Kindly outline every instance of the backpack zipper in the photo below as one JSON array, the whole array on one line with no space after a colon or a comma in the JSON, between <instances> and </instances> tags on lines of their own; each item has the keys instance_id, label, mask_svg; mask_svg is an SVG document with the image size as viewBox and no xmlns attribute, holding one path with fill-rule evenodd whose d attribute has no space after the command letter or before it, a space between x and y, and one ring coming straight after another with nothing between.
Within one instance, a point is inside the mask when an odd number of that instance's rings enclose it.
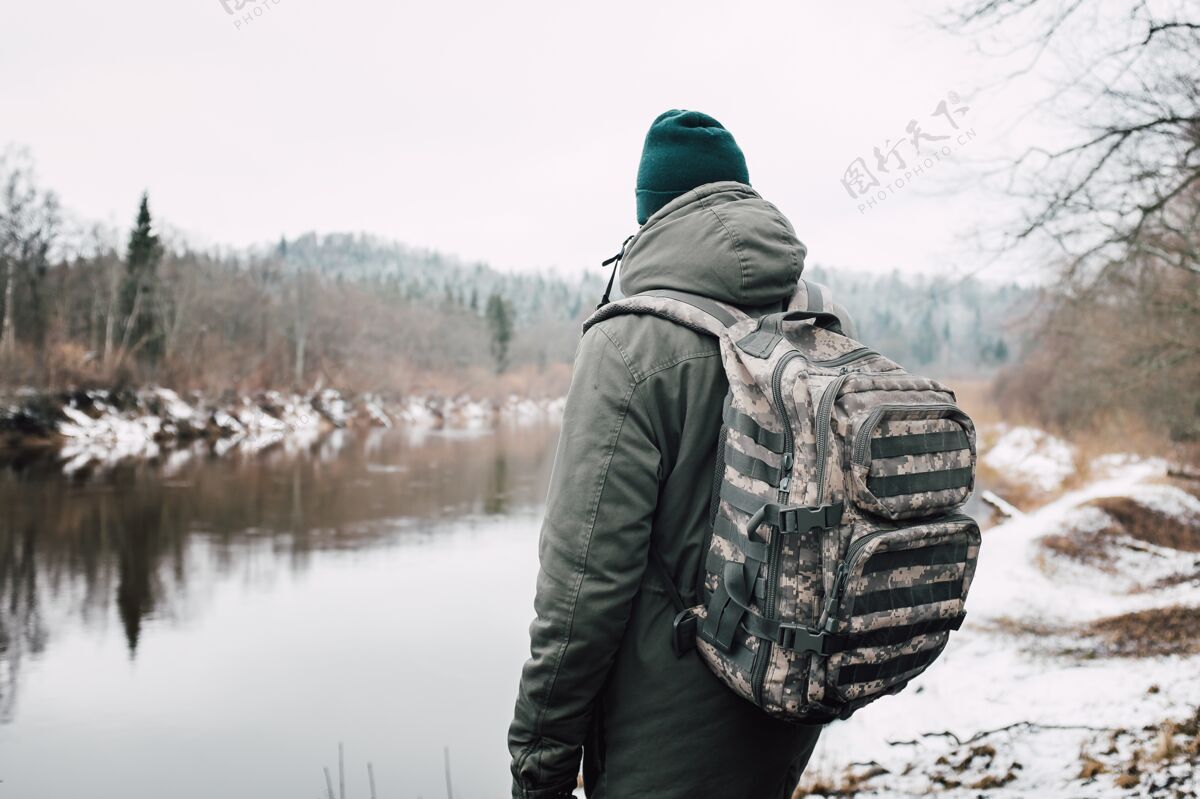
<instances>
[{"instance_id":1,"label":"backpack zipper","mask_svg":"<svg viewBox=\"0 0 1200 799\"><path fill-rule=\"evenodd\" d=\"M838 393L851 374L843 373L830 382L822 396L818 408L816 419L817 481L818 490L815 504L820 505L824 496L826 477L826 464L828 457L832 409Z\"/></svg>"},{"instance_id":2,"label":"backpack zipper","mask_svg":"<svg viewBox=\"0 0 1200 799\"><path fill-rule=\"evenodd\" d=\"M858 360L881 355L878 352L866 347L861 347L834 358L825 360L809 361L814 365L825 367L841 366Z\"/></svg>"},{"instance_id":3,"label":"backpack zipper","mask_svg":"<svg viewBox=\"0 0 1200 799\"><path fill-rule=\"evenodd\" d=\"M790 488L790 473L794 460L794 442L790 418L784 400L782 388L783 370L788 363L801 355L798 351L791 351L782 356L773 371L771 380L774 401L783 422L784 448L782 459L781 478L778 488L777 501L781 504L786 504ZM782 537L777 529L772 537L768 568L767 590L763 609L765 618L772 618L775 611L776 593ZM760 704L763 680L769 661L767 645L760 645L755 657L752 676L752 693Z\"/></svg>"},{"instance_id":4,"label":"backpack zipper","mask_svg":"<svg viewBox=\"0 0 1200 799\"><path fill-rule=\"evenodd\" d=\"M849 376L843 373L830 383L820 401L817 419L818 484L819 488L817 499L818 505L824 492L825 450L828 444L828 420L837 391ZM798 351L783 355L772 375L773 397L784 422L785 448L786 461L790 463L794 458L791 422L784 403L781 383L783 367L792 359L801 355ZM782 536L776 531L772 541L764 617L770 619L774 617ZM761 645L756 653L751 683L752 693L758 703L762 704L762 687L769 661L768 653L774 644ZM786 503L789 493L781 482L778 500L781 504Z\"/></svg>"},{"instance_id":5,"label":"backpack zipper","mask_svg":"<svg viewBox=\"0 0 1200 799\"><path fill-rule=\"evenodd\" d=\"M895 532L907 528L889 528L875 531L855 540L848 548L846 555L839 566L836 577L834 587L826 604L823 614L825 621L823 626L825 631L832 633L836 625L834 610L841 602L849 576L851 564L855 556L871 541L880 536ZM926 523L951 522L969 522L976 525L975 520L964 514L954 514L932 519Z\"/></svg>"},{"instance_id":6,"label":"backpack zipper","mask_svg":"<svg viewBox=\"0 0 1200 799\"><path fill-rule=\"evenodd\" d=\"M871 438L870 434L878 424L884 413L897 410L907 411L915 409L925 409L942 411L947 410L955 412L959 415L965 415L962 410L955 405L947 403L937 404L905 405L885 405L875 408L856 434L852 455L852 463L859 464L865 464L866 452Z\"/></svg>"}]
</instances>

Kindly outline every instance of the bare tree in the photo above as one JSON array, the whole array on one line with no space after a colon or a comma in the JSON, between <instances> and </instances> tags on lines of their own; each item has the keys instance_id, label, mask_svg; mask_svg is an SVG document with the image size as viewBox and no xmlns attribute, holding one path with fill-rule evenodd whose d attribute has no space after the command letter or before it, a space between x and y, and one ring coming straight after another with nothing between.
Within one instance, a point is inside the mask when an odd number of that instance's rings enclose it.
<instances>
[{"instance_id":1,"label":"bare tree","mask_svg":"<svg viewBox=\"0 0 1200 799\"><path fill-rule=\"evenodd\" d=\"M37 185L31 158L25 150L8 150L0 157L0 274L3 278L3 317L0 323L0 354L12 355L17 333L17 313L16 296L19 279L26 281L28 300L25 316L30 328L30 337L38 347L42 346L47 322L43 284L48 267L50 250L56 239L61 223L58 199L53 192L41 190Z\"/></svg>"},{"instance_id":2,"label":"bare tree","mask_svg":"<svg viewBox=\"0 0 1200 799\"><path fill-rule=\"evenodd\" d=\"M1184 0L1118 0L1086 3L1081 0L973 0L949 13L944 25L982 42L999 40L1011 46L1006 55L1022 62L1008 79L1021 79L1033 72L1054 86L1033 109L1062 120L1075 139L1057 148L1031 147L996 174L1006 191L1025 200L1021 221L1007 235L1005 247L1043 236L1062 257L1066 279L1096 278L1103 270L1136 254L1178 269L1200 272L1194 237L1196 205L1185 198L1200 185L1200 5Z\"/></svg>"},{"instance_id":3,"label":"bare tree","mask_svg":"<svg viewBox=\"0 0 1200 799\"><path fill-rule=\"evenodd\" d=\"M310 270L302 268L288 278L286 290L290 315L290 335L292 346L292 383L295 388L301 387L304 382L307 352L313 312L313 297L316 290L316 278Z\"/></svg>"},{"instance_id":4,"label":"bare tree","mask_svg":"<svg viewBox=\"0 0 1200 799\"><path fill-rule=\"evenodd\" d=\"M1036 71L1058 85L1033 108L1062 119L1073 140L1057 148L1031 147L997 173L1005 190L1023 200L1021 222L1007 233L1005 248L1040 238L1051 243L1061 268L1041 310L1037 344L1016 370L1000 379L1001 395L1025 405L1061 427L1082 427L1106 417L1125 417L1182 441L1200 438L1200 152L1200 6L1181 0L1101 0L975 0L950 14L948 27L979 38L994 37L1016 43L1009 54L1025 61L1008 79L1017 80Z\"/></svg>"}]
</instances>

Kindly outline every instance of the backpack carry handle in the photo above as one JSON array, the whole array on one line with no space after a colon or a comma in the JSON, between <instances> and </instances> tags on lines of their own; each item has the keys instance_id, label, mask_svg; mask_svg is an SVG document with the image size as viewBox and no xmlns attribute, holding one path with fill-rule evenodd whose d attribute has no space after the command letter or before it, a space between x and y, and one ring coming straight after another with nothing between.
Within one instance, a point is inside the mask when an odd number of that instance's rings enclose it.
<instances>
[{"instance_id":1,"label":"backpack carry handle","mask_svg":"<svg viewBox=\"0 0 1200 799\"><path fill-rule=\"evenodd\" d=\"M783 337L782 327L785 322L795 322L811 320L814 325L840 335L844 335L840 318L835 314L822 311L801 311L797 310L767 314L760 318L756 327L753 331L736 342L738 347L753 357L766 358Z\"/></svg>"}]
</instances>

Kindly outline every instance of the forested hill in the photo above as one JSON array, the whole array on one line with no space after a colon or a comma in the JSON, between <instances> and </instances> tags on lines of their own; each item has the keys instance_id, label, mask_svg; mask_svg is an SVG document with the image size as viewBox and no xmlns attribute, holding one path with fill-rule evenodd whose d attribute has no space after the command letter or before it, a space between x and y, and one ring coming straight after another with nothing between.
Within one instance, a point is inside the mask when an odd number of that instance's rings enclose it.
<instances>
[{"instance_id":1,"label":"forested hill","mask_svg":"<svg viewBox=\"0 0 1200 799\"><path fill-rule=\"evenodd\" d=\"M909 368L939 375L983 375L1016 359L1024 345L1020 328L1035 301L1037 291L1009 283L997 283L971 278L937 277L926 275L905 275L898 270L883 274L858 273L816 266L807 268L805 277L828 286L838 301L852 313L862 341Z\"/></svg>"},{"instance_id":2,"label":"forested hill","mask_svg":"<svg viewBox=\"0 0 1200 799\"><path fill-rule=\"evenodd\" d=\"M447 302L482 312L488 297L496 293L509 302L518 322L561 320L576 320L594 307L604 287L599 266L572 279L535 272L501 272L481 262L470 262L430 249L413 247L366 234L338 233L323 235L309 233L280 244L286 269L313 270L328 278L373 283L388 287L409 300Z\"/></svg>"},{"instance_id":3,"label":"forested hill","mask_svg":"<svg viewBox=\"0 0 1200 799\"><path fill-rule=\"evenodd\" d=\"M1032 301L1034 292L1010 283L904 274L898 269L881 275L810 266L805 276L830 287L841 303L853 313L863 340L906 366L942 374L983 374L1014 359L1021 346L1015 326ZM469 262L432 250L413 247L364 234L337 233L319 236L313 232L284 243L286 268L316 271L327 278L381 284L411 300L451 304L481 312L487 298L495 293L511 303L518 326L534 323L577 322L596 304L608 274L597 267L571 279L551 274L502 272L480 262Z\"/></svg>"},{"instance_id":4,"label":"forested hill","mask_svg":"<svg viewBox=\"0 0 1200 799\"><path fill-rule=\"evenodd\" d=\"M0 197L0 295L0 389L22 387L60 389L154 385L209 392L328 386L355 391L410 393L419 391L559 394L564 389L583 318L595 307L608 276L597 262L574 273L503 272L483 264L362 234L308 234L249 251L216 253L163 245L147 197L143 196L125 247L98 240L91 246L74 248L61 237L56 196L32 187ZM979 374L1004 364L1020 347L1009 325L1028 303L1025 291L980 281L937 280L904 274L868 275L812 268L808 274L828 285L857 318L863 341L915 370L933 374ZM15 171L0 183L32 186L27 172Z\"/></svg>"}]
</instances>

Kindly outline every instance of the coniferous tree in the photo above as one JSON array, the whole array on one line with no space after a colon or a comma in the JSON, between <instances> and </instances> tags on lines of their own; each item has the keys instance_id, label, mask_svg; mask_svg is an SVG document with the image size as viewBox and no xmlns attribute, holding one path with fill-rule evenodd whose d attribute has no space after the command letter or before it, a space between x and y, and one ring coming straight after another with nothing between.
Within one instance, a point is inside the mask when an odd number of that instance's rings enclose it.
<instances>
[{"instance_id":1,"label":"coniferous tree","mask_svg":"<svg viewBox=\"0 0 1200 799\"><path fill-rule=\"evenodd\" d=\"M495 361L497 373L503 373L509 365L509 348L513 333L512 309L508 301L493 292L488 298L486 310L486 320L491 337L490 344L491 353Z\"/></svg>"},{"instance_id":2,"label":"coniferous tree","mask_svg":"<svg viewBox=\"0 0 1200 799\"><path fill-rule=\"evenodd\" d=\"M122 348L123 352L135 351L142 359L154 363L161 353L161 331L158 322L158 269L163 253L159 238L153 231L147 193L143 193L134 227L131 232L126 261L126 274L122 294L122 317L124 321Z\"/></svg>"}]
</instances>

